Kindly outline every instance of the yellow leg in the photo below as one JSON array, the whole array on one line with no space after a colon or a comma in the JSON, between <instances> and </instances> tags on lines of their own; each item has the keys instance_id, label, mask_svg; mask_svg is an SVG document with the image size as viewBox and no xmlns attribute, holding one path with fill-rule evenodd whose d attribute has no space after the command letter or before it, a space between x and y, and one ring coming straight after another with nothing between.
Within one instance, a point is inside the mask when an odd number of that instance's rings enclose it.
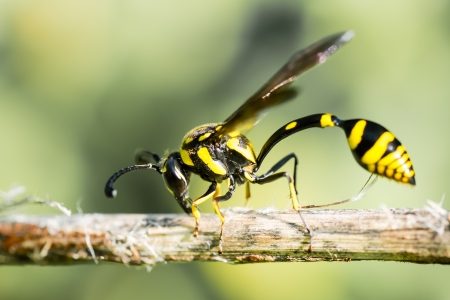
<instances>
[{"instance_id":1,"label":"yellow leg","mask_svg":"<svg viewBox=\"0 0 450 300\"><path fill-rule=\"evenodd\" d=\"M219 237L219 253L222 253L222 238L224 225L225 221L225 217L223 215L220 210L220 205L219 201L213 200L213 207L215 212L219 217L221 221L221 225Z\"/></svg>"},{"instance_id":2,"label":"yellow leg","mask_svg":"<svg viewBox=\"0 0 450 300\"><path fill-rule=\"evenodd\" d=\"M264 178L260 178L256 177L252 174L246 172L244 175L247 180L252 183L256 183L263 184L268 183L283 177L287 178L289 183L290 195L291 196L293 209L298 213L306 229L310 236L310 242L308 251L311 252L312 245L313 239L313 233L307 225L301 213L301 207L298 202L297 193L295 187L294 182L291 176L287 172L283 172L272 174Z\"/></svg>"},{"instance_id":3,"label":"yellow leg","mask_svg":"<svg viewBox=\"0 0 450 300\"><path fill-rule=\"evenodd\" d=\"M223 215L220 211L220 206L219 201L217 201L213 200L212 202L215 213L218 215L222 223L221 226L219 238L219 251L221 254L222 250L222 235L225 219ZM220 185L217 185L216 190L214 194L214 198L213 199L217 198L220 194ZM227 181L227 185L229 186L229 178Z\"/></svg>"},{"instance_id":4,"label":"yellow leg","mask_svg":"<svg viewBox=\"0 0 450 300\"><path fill-rule=\"evenodd\" d=\"M293 184L292 178L289 183L290 192L292 201L293 208L299 215L306 229L310 236L310 242L308 250L308 252L311 252L313 239L313 233L306 223L301 213L301 207L298 202L297 195L294 183Z\"/></svg>"},{"instance_id":5,"label":"yellow leg","mask_svg":"<svg viewBox=\"0 0 450 300\"><path fill-rule=\"evenodd\" d=\"M293 181L291 180L289 183L290 194L291 196L293 208L295 211L299 211L300 210L300 206L298 202L297 195Z\"/></svg>"},{"instance_id":6,"label":"yellow leg","mask_svg":"<svg viewBox=\"0 0 450 300\"><path fill-rule=\"evenodd\" d=\"M249 200L251 196L250 189L250 185L249 181L246 181L245 184L245 200L246 198L245 205L243 206L247 207L248 203Z\"/></svg>"},{"instance_id":7,"label":"yellow leg","mask_svg":"<svg viewBox=\"0 0 450 300\"><path fill-rule=\"evenodd\" d=\"M194 231L194 237L197 237L198 233L199 221L201 215L197 207L200 204L211 198L217 191L216 189L217 185L214 181L210 186L206 192L201 196L193 201L192 204L191 209L192 207L192 213L196 221L196 225Z\"/></svg>"},{"instance_id":8,"label":"yellow leg","mask_svg":"<svg viewBox=\"0 0 450 300\"><path fill-rule=\"evenodd\" d=\"M220 189L220 185L219 183L216 187L215 194L214 192L213 199L218 197L220 195L221 187Z\"/></svg>"}]
</instances>

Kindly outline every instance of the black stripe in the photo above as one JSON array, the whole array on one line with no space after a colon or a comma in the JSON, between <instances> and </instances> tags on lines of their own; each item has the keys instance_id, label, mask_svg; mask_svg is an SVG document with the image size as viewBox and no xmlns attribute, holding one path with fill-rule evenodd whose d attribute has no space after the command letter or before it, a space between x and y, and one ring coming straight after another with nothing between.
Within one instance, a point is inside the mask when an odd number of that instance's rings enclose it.
<instances>
[{"instance_id":1,"label":"black stripe","mask_svg":"<svg viewBox=\"0 0 450 300\"><path fill-rule=\"evenodd\" d=\"M361 141L356 148L352 151L355 157L360 161L364 154L372 148L376 142L381 136L383 133L388 131L387 129L376 123L366 120L366 126L365 126ZM348 138L350 135L352 130L357 122L361 121L361 119L355 119L351 120L346 120L344 124L344 129ZM385 156L387 151L382 155Z\"/></svg>"}]
</instances>

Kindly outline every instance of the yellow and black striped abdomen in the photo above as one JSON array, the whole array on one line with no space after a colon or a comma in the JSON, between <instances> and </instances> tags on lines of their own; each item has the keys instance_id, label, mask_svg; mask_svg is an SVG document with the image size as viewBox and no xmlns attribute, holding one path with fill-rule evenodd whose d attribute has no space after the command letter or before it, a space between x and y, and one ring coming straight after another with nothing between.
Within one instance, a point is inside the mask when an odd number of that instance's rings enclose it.
<instances>
[{"instance_id":1,"label":"yellow and black striped abdomen","mask_svg":"<svg viewBox=\"0 0 450 300\"><path fill-rule=\"evenodd\" d=\"M369 171L403 183L415 185L415 173L409 156L405 148L390 131L378 124L367 120L356 119L354 120L346 120L341 126L346 133L349 145L355 158L361 166Z\"/></svg>"}]
</instances>

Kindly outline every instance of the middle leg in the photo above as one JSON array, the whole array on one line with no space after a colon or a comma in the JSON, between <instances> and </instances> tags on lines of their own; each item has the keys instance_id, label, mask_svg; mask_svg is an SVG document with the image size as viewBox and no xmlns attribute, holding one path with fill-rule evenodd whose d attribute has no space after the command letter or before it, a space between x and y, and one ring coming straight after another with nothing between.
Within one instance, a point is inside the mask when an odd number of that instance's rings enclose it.
<instances>
[{"instance_id":1,"label":"middle leg","mask_svg":"<svg viewBox=\"0 0 450 300\"><path fill-rule=\"evenodd\" d=\"M259 179L263 179L266 178L271 175L277 171L283 166L291 159L294 159L294 164L293 181L294 187L296 191L296 195L297 193L298 195L296 181L297 183L297 173L298 159L295 153L292 153L284 157L271 168L266 172L260 176L258 176Z\"/></svg>"},{"instance_id":2,"label":"middle leg","mask_svg":"<svg viewBox=\"0 0 450 300\"><path fill-rule=\"evenodd\" d=\"M228 189L227 193L219 197L217 192L214 196L213 203L214 210L217 215L218 215L221 221L221 227L219 237L219 251L221 254L222 250L222 238L225 220L225 218L221 212L220 209L220 202L229 200L232 196L234 193L236 187L236 183L234 178L235 177L231 176L228 179Z\"/></svg>"},{"instance_id":3,"label":"middle leg","mask_svg":"<svg viewBox=\"0 0 450 300\"><path fill-rule=\"evenodd\" d=\"M291 153L283 158L265 173L260 176L258 176L259 179L263 179L268 177L277 171L283 166L291 159L294 159L293 186L294 184L295 193L298 194L297 186L296 184L298 160L297 156L293 153ZM246 181L245 186L245 195L246 199L245 206L247 206L250 196L250 188L249 181Z\"/></svg>"}]
</instances>

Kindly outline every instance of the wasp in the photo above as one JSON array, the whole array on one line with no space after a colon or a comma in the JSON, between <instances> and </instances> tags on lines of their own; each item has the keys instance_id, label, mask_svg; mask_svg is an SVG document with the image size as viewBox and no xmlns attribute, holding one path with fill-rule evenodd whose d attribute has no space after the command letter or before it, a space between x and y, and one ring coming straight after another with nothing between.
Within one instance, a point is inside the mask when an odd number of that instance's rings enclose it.
<instances>
[{"instance_id":1,"label":"wasp","mask_svg":"<svg viewBox=\"0 0 450 300\"><path fill-rule=\"evenodd\" d=\"M148 169L154 170L161 174L167 188L184 211L194 217L196 222L194 236L198 234L200 215L198 205L212 198L214 210L221 220L221 228L219 242L220 247L225 218L219 208L220 202L230 200L237 185L245 184L247 202L250 195L250 184L265 184L284 178L288 184L293 208L301 217L305 227L311 236L311 232L304 221L300 212L301 208L298 202L296 183L298 159L294 153L289 154L281 159L267 171L261 175L257 174L266 156L277 143L295 133L310 128L340 127L345 132L349 146L357 163L371 173L406 184L415 185L415 173L409 156L405 148L391 132L379 124L363 119L343 120L329 113L314 114L288 122L271 135L257 156L250 141L245 135L273 107L284 103L292 99L297 95L296 90L289 86L298 76L313 67L323 63L342 46L351 40L353 36L352 30L329 36L294 54L278 72L229 117L224 122L201 125L188 132L183 138L180 149L162 158L151 151L139 151L136 156L137 165L126 167L113 174L106 184L105 191L106 197L116 197L117 191L112 187L116 180L122 175L135 170ZM211 184L204 194L192 200L187 193L192 172ZM294 160L294 169L293 176L284 171L277 172L290 160ZM227 182L228 189L223 195L220 191L220 185L223 181Z\"/></svg>"}]
</instances>

